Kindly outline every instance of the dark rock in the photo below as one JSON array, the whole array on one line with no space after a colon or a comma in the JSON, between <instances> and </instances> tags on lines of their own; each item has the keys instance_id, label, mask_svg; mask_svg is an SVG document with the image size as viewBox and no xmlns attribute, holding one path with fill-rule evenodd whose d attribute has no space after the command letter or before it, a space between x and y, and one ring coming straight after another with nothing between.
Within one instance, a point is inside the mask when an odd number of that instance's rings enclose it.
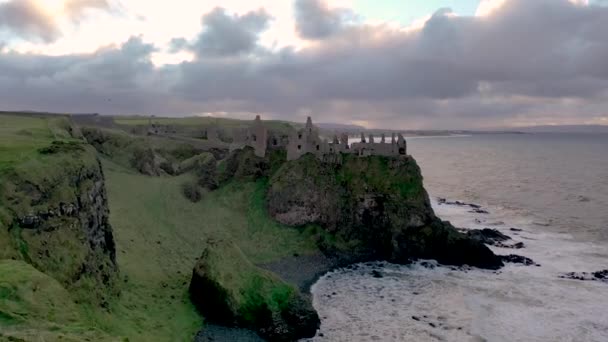
<instances>
[{"instance_id":1,"label":"dark rock","mask_svg":"<svg viewBox=\"0 0 608 342\"><path fill-rule=\"evenodd\" d=\"M502 233L495 229L486 228L479 230L475 229L466 231L466 235L470 238L485 244L491 245L495 245L500 242L503 242L510 239L510 237L506 235L502 234Z\"/></svg>"},{"instance_id":2,"label":"dark rock","mask_svg":"<svg viewBox=\"0 0 608 342\"><path fill-rule=\"evenodd\" d=\"M463 202L459 201L449 201L445 198L438 198L438 204L443 205L465 206L475 209L479 209L483 208L481 206L476 204Z\"/></svg>"},{"instance_id":3,"label":"dark rock","mask_svg":"<svg viewBox=\"0 0 608 342\"><path fill-rule=\"evenodd\" d=\"M412 316L412 319L418 321L422 320L420 318L416 316Z\"/></svg>"},{"instance_id":4,"label":"dark rock","mask_svg":"<svg viewBox=\"0 0 608 342\"><path fill-rule=\"evenodd\" d=\"M508 244L498 243L495 244L496 247L514 249L521 249L525 247L525 244L522 242L517 242L517 243L509 245Z\"/></svg>"},{"instance_id":5,"label":"dark rock","mask_svg":"<svg viewBox=\"0 0 608 342\"><path fill-rule=\"evenodd\" d=\"M424 262L419 263L421 264L419 265L428 269L434 269L435 267L436 266L432 263L424 261Z\"/></svg>"},{"instance_id":6,"label":"dark rock","mask_svg":"<svg viewBox=\"0 0 608 342\"><path fill-rule=\"evenodd\" d=\"M593 273L593 276L597 279L604 280L608 280L608 269L606 270L598 271Z\"/></svg>"},{"instance_id":7,"label":"dark rock","mask_svg":"<svg viewBox=\"0 0 608 342\"><path fill-rule=\"evenodd\" d=\"M523 230L524 229L514 228L510 228L510 231L517 232L522 232Z\"/></svg>"},{"instance_id":8,"label":"dark rock","mask_svg":"<svg viewBox=\"0 0 608 342\"><path fill-rule=\"evenodd\" d=\"M41 224L41 220L39 216L37 215L27 215L21 218L19 223L22 228L30 229L34 229L39 227Z\"/></svg>"},{"instance_id":9,"label":"dark rock","mask_svg":"<svg viewBox=\"0 0 608 342\"><path fill-rule=\"evenodd\" d=\"M468 212L474 213L481 214L488 214L490 213L486 210L482 209L474 209Z\"/></svg>"},{"instance_id":10,"label":"dark rock","mask_svg":"<svg viewBox=\"0 0 608 342\"><path fill-rule=\"evenodd\" d=\"M501 255L500 258L504 261L502 262L521 264L525 266L530 266L534 265L539 266L541 265L536 264L532 259L522 256L512 254L510 255Z\"/></svg>"},{"instance_id":11,"label":"dark rock","mask_svg":"<svg viewBox=\"0 0 608 342\"><path fill-rule=\"evenodd\" d=\"M372 276L375 278L383 278L383 277L382 273L376 270L373 270L372 272Z\"/></svg>"},{"instance_id":12,"label":"dark rock","mask_svg":"<svg viewBox=\"0 0 608 342\"><path fill-rule=\"evenodd\" d=\"M569 279L589 281L597 281L608 282L608 270L604 270L595 272L571 272L559 275L560 278Z\"/></svg>"}]
</instances>

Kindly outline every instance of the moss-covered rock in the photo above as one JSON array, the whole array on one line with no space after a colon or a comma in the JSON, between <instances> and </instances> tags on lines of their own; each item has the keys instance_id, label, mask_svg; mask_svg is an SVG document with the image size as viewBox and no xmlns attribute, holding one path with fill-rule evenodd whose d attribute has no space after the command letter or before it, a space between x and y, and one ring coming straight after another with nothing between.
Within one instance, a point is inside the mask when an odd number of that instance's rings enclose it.
<instances>
[{"instance_id":1,"label":"moss-covered rock","mask_svg":"<svg viewBox=\"0 0 608 342\"><path fill-rule=\"evenodd\" d=\"M339 240L347 243L340 246L324 243L326 251L357 260L382 259L394 262L406 262L412 258L433 258L445 264L466 265L494 268L502 266L500 259L481 243L473 240L458 232L448 222L442 222L435 215L423 185L421 171L412 157L390 157L378 156L360 157L344 154L339 162L323 162L309 154L297 160L284 163L270 179L268 193L268 211L275 219L285 224L299 226L310 224L319 225Z\"/></svg>"},{"instance_id":2,"label":"moss-covered rock","mask_svg":"<svg viewBox=\"0 0 608 342\"><path fill-rule=\"evenodd\" d=\"M227 326L237 326L255 330L262 336L272 341L291 341L314 336L320 322L309 298L305 297L294 287L286 283L273 274L253 265L233 242L220 239L210 239L205 242L202 255L195 266L190 287L191 299L208 321Z\"/></svg>"}]
</instances>

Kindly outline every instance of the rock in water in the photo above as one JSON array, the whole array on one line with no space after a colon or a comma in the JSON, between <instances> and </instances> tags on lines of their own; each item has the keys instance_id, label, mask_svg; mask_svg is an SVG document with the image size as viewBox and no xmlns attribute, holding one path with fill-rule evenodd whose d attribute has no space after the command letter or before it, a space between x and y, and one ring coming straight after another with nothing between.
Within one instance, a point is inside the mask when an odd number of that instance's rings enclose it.
<instances>
[{"instance_id":1,"label":"rock in water","mask_svg":"<svg viewBox=\"0 0 608 342\"><path fill-rule=\"evenodd\" d=\"M608 282L608 269L600 271L594 272L571 272L563 274L559 276L561 278L578 280L597 281Z\"/></svg>"},{"instance_id":2,"label":"rock in water","mask_svg":"<svg viewBox=\"0 0 608 342\"><path fill-rule=\"evenodd\" d=\"M511 255L500 256L503 261L509 263L514 263L521 264L525 266L529 266L536 265L534 266L539 266L541 265L537 264L531 259L523 256L511 254Z\"/></svg>"},{"instance_id":3,"label":"rock in water","mask_svg":"<svg viewBox=\"0 0 608 342\"><path fill-rule=\"evenodd\" d=\"M479 230L475 229L466 231L466 235L473 239L489 245L494 245L500 242L503 242L510 239L510 237L506 235L502 234L502 233L495 229L486 228Z\"/></svg>"}]
</instances>

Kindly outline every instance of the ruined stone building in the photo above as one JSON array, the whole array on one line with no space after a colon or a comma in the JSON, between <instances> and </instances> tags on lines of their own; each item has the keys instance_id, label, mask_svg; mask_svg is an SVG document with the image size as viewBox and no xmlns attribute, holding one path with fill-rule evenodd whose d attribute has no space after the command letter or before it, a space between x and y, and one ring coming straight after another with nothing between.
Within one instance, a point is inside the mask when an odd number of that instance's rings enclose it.
<instances>
[{"instance_id":1,"label":"ruined stone building","mask_svg":"<svg viewBox=\"0 0 608 342\"><path fill-rule=\"evenodd\" d=\"M407 155L407 142L401 134L392 133L390 143L383 133L377 143L372 134L366 139L362 132L361 141L349 145L349 138L347 134L335 135L331 142L321 138L318 129L314 126L310 117L308 117L305 127L295 131L288 137L279 136L275 133L269 133L258 114L255 119L252 126L240 137L235 137L231 150L242 148L248 146L253 148L257 156L264 157L268 149L283 148L287 149L287 160L295 160L308 153L315 155L318 159L324 159L328 156L342 154L354 154L360 156L378 155L389 156Z\"/></svg>"},{"instance_id":2,"label":"ruined stone building","mask_svg":"<svg viewBox=\"0 0 608 342\"><path fill-rule=\"evenodd\" d=\"M264 124L263 124L259 115L257 115L250 128L241 133L234 137L234 140L230 147L231 152L233 150L242 148L246 146L251 146L254 150L256 155L260 157L265 157L268 144L268 130Z\"/></svg>"}]
</instances>

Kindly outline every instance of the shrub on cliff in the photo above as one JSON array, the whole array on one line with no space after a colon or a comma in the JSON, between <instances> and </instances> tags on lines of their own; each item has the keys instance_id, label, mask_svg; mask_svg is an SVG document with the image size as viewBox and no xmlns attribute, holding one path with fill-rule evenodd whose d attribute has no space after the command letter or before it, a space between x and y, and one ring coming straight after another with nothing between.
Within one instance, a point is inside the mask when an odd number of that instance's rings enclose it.
<instances>
[{"instance_id":1,"label":"shrub on cliff","mask_svg":"<svg viewBox=\"0 0 608 342\"><path fill-rule=\"evenodd\" d=\"M202 194L201 190L197 184L197 183L190 181L189 181L182 184L182 192L185 197L189 200L194 203L199 202L202 198Z\"/></svg>"}]
</instances>

